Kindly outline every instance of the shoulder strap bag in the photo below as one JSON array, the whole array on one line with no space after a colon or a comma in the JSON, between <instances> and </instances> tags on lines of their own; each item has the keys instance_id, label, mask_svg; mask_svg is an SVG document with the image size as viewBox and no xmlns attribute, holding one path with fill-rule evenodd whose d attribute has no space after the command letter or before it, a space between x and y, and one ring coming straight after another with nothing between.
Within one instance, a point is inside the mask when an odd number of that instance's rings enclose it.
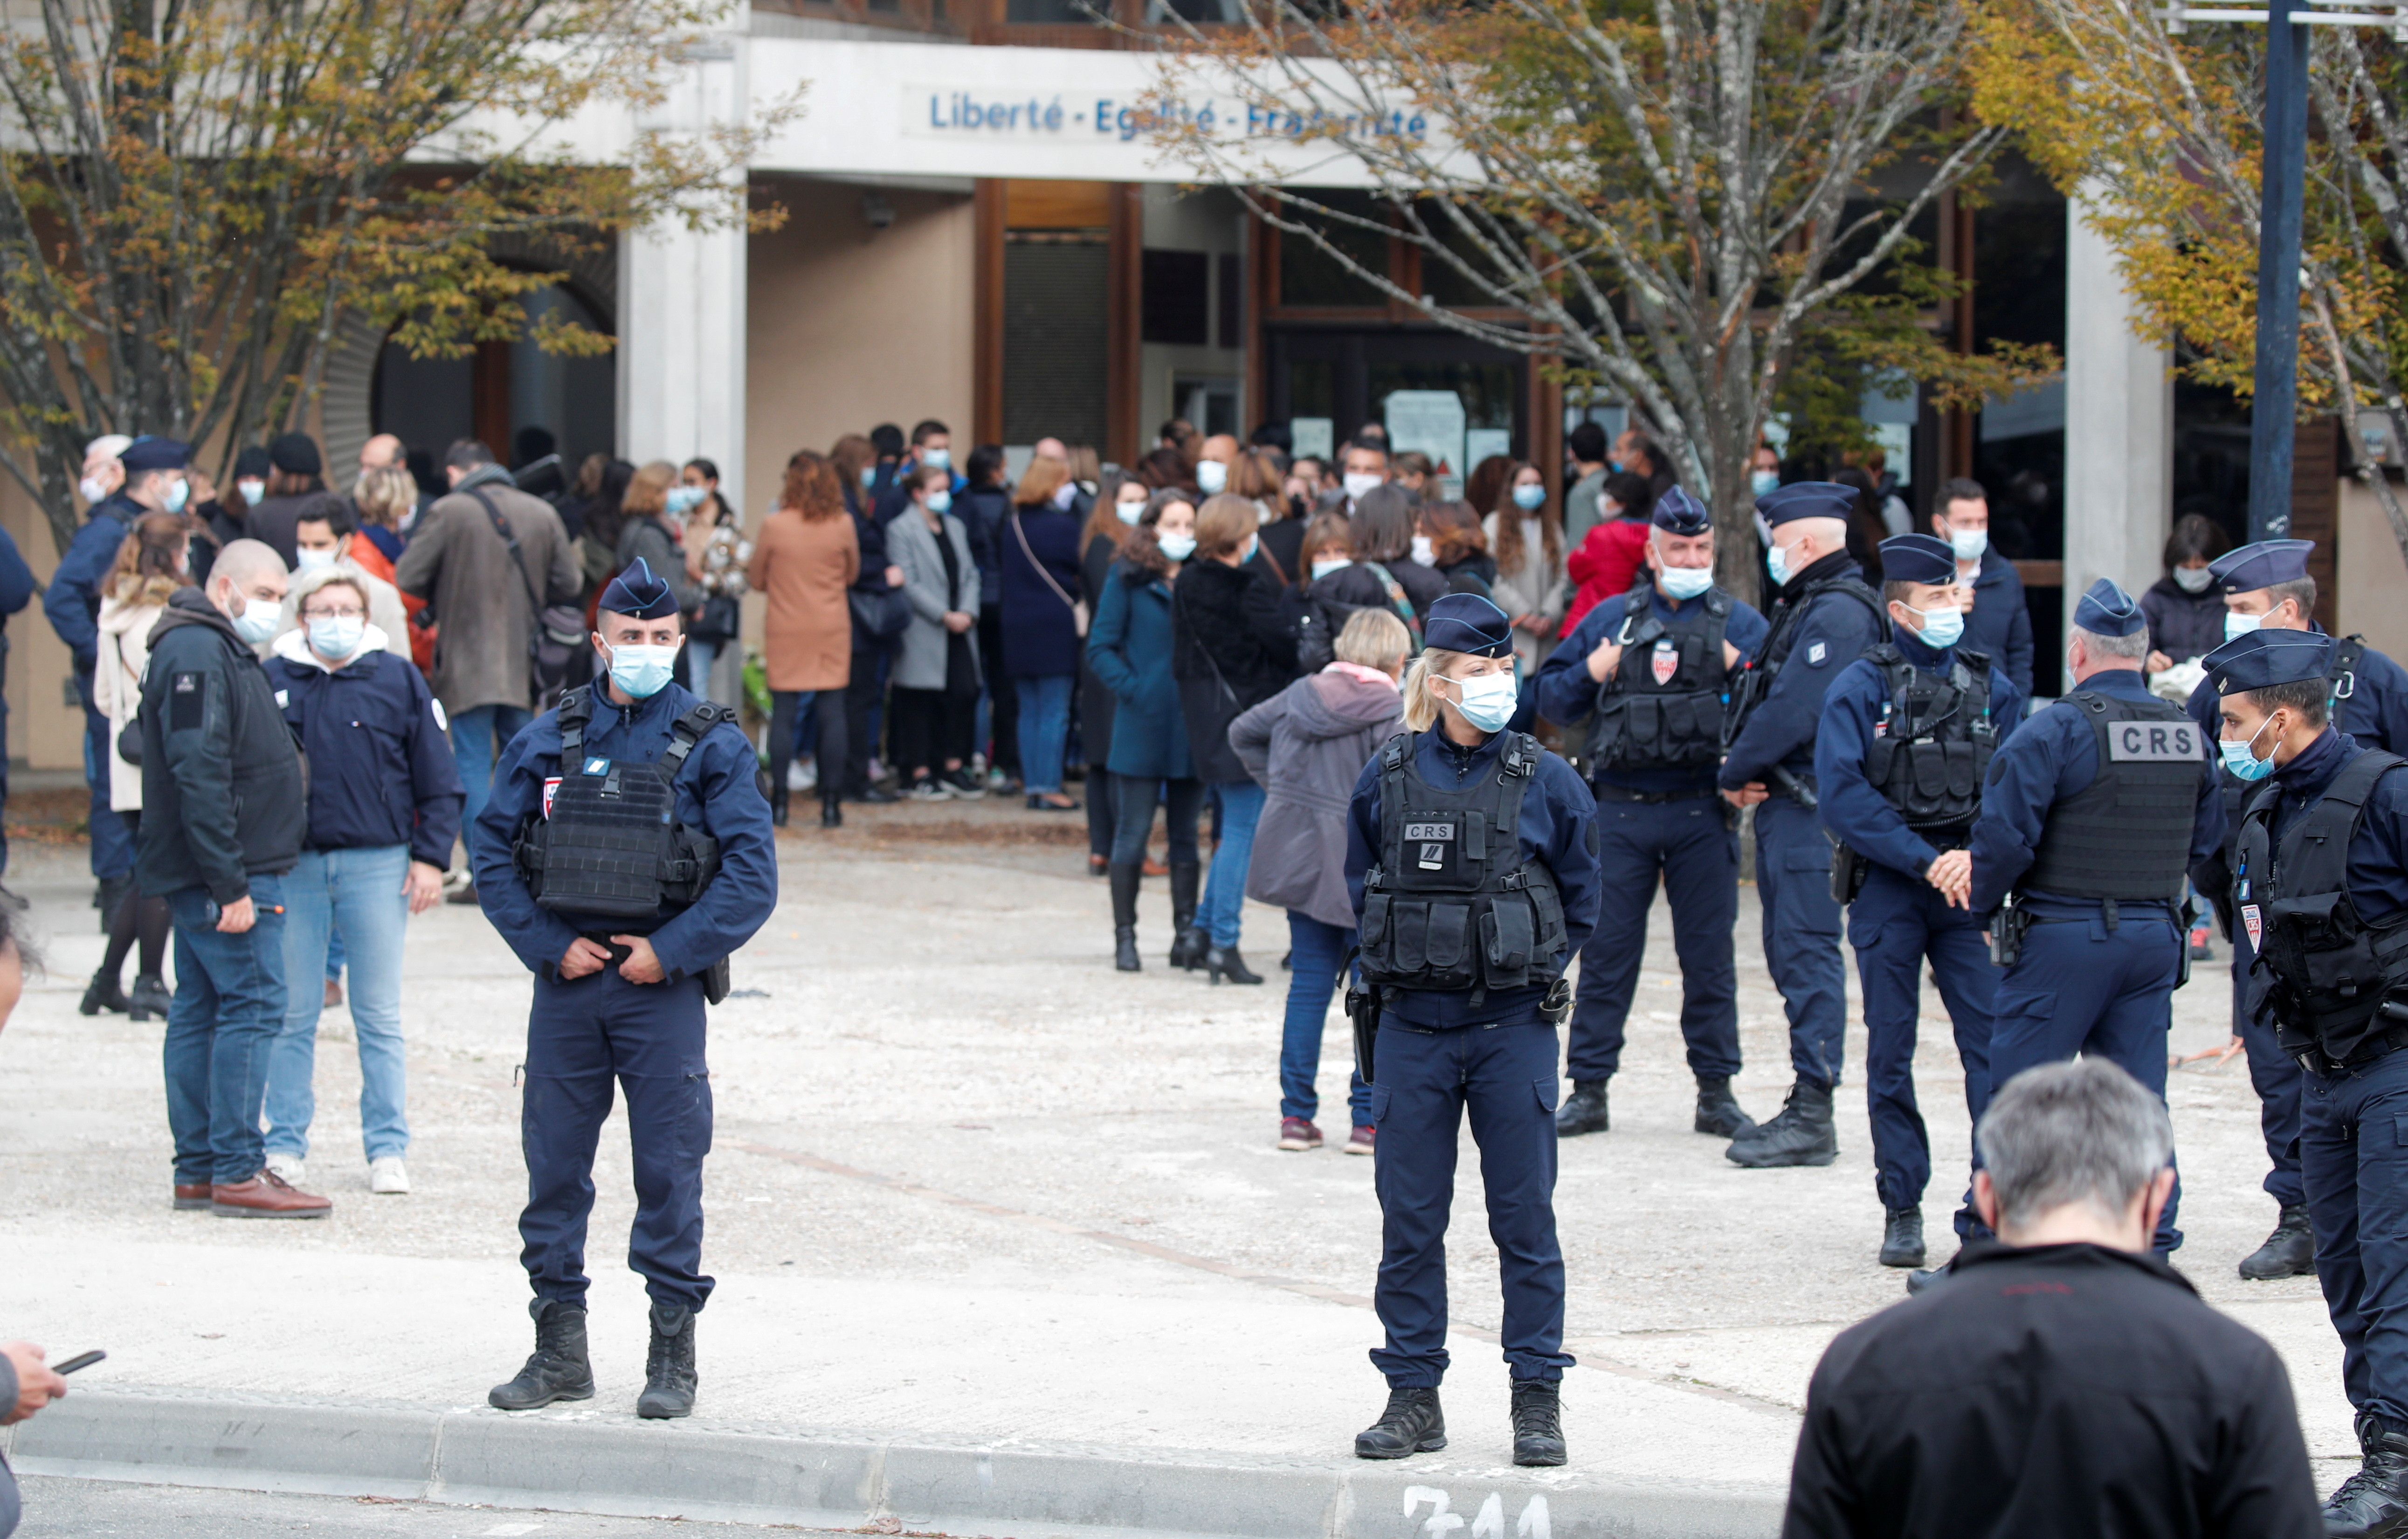
<instances>
[{"instance_id":1,"label":"shoulder strap bag","mask_svg":"<svg viewBox=\"0 0 2408 1539\"><path fill-rule=\"evenodd\" d=\"M532 623L528 645L530 675L538 711L549 708L565 686L571 663L587 634L583 612L577 605L548 605L527 565L522 546L507 520L479 486L464 488L482 507L519 569L529 597Z\"/></svg>"},{"instance_id":2,"label":"shoulder strap bag","mask_svg":"<svg viewBox=\"0 0 2408 1539\"><path fill-rule=\"evenodd\" d=\"M1072 597L1054 579L1050 572L1035 555L1026 538L1020 514L1016 510L1010 518L1014 536L1025 557L1048 588L1071 610L1076 636L1082 639L1087 635L1090 622L1089 608L1083 599Z\"/></svg>"}]
</instances>

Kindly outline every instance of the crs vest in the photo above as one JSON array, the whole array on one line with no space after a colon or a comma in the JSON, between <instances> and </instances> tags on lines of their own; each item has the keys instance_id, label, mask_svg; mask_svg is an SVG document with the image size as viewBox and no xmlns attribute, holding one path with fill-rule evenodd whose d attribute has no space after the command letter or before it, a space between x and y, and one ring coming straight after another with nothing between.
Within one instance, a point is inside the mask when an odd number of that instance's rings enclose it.
<instances>
[{"instance_id":1,"label":"crs vest","mask_svg":"<svg viewBox=\"0 0 2408 1539\"><path fill-rule=\"evenodd\" d=\"M1979 812L1981 787L1996 748L1987 654L1960 649L1945 678L1913 666L1894 644L1884 642L1867 650L1861 656L1883 671L1890 692L1866 758L1867 780L1900 813L1910 829L1929 839L1962 840Z\"/></svg>"},{"instance_id":2,"label":"crs vest","mask_svg":"<svg viewBox=\"0 0 2408 1539\"><path fill-rule=\"evenodd\" d=\"M2135 701L2079 689L2063 699L2083 714L2095 736L2098 771L2089 787L2050 808L2034 861L2018 886L2065 897L2179 904L2185 894L2197 801L2206 767L2204 737L2180 708L2157 698Z\"/></svg>"},{"instance_id":3,"label":"crs vest","mask_svg":"<svg viewBox=\"0 0 2408 1539\"><path fill-rule=\"evenodd\" d=\"M561 780L551 799L550 815L528 818L513 849L514 861L540 907L579 914L638 920L653 919L665 906L681 908L695 901L719 871L718 841L677 822L674 780L696 743L719 722L735 720L734 711L711 701L699 702L675 722L669 747L656 764L582 755L582 737L592 712L592 685L565 692L557 711L562 736Z\"/></svg>"},{"instance_id":4,"label":"crs vest","mask_svg":"<svg viewBox=\"0 0 2408 1539\"><path fill-rule=\"evenodd\" d=\"M2287 1052L2315 1048L2336 1061L2349 1062L2368 1043L2384 1038L2398 1023L2380 1013L2386 998L2408 1000L2408 910L2371 927L2362 920L2346 888L2347 849L2378 779L2404 760L2382 751L2362 750L2341 770L2318 802L2296 818L2275 847L2270 827L2281 793L2268 788L2251 799L2241 836L2234 880L2235 905L2259 952L2256 964L2272 982L2268 997Z\"/></svg>"},{"instance_id":5,"label":"crs vest","mask_svg":"<svg viewBox=\"0 0 2408 1539\"><path fill-rule=\"evenodd\" d=\"M1774 605L1767 639L1759 653L1744 665L1723 719L1721 748L1727 751L1743 728L1747 719L1766 698L1796 642L1798 629L1816 600L1827 593L1840 593L1864 605L1874 618L1877 635L1886 638L1890 630L1884 604L1870 586L1854 577L1833 577L1808 583L1794 597L1786 597Z\"/></svg>"},{"instance_id":6,"label":"crs vest","mask_svg":"<svg viewBox=\"0 0 2408 1539\"><path fill-rule=\"evenodd\" d=\"M1728 697L1723 650L1732 601L1722 588L1709 589L1701 603L1668 625L1653 613L1653 585L1642 583L1623 598L1623 621L1613 634L1624 649L1617 670L1600 685L1588 740L1589 769L1702 769L1718 763L1724 709Z\"/></svg>"},{"instance_id":7,"label":"crs vest","mask_svg":"<svg viewBox=\"0 0 2408 1539\"><path fill-rule=\"evenodd\" d=\"M1440 789L1424 781L1413 765L1419 735L1408 732L1392 737L1381 750L1381 842L1377 863L1366 872L1360 935L1361 963L1367 983L1400 988L1442 991L1517 988L1547 982L1558 973L1567 940L1563 911L1553 874L1542 861L1524 861L1517 826L1523 798L1538 771L1544 751L1526 734L1510 733L1483 778L1458 789Z\"/></svg>"}]
</instances>

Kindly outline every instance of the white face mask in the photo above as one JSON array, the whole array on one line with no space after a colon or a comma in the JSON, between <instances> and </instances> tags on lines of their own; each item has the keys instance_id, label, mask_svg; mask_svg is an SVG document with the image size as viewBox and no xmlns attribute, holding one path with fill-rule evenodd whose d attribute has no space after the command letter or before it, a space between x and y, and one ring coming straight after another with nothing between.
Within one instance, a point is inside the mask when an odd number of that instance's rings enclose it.
<instances>
[{"instance_id":1,"label":"white face mask","mask_svg":"<svg viewBox=\"0 0 2408 1539\"><path fill-rule=\"evenodd\" d=\"M1412 559L1421 565L1433 566L1435 557L1434 543L1430 537L1416 535L1412 537L1411 547Z\"/></svg>"},{"instance_id":2,"label":"white face mask","mask_svg":"<svg viewBox=\"0 0 2408 1539\"><path fill-rule=\"evenodd\" d=\"M277 606L236 593L231 595L234 600L246 605L241 613L229 616L230 622L237 636L245 644L255 647L263 645L273 639L278 632L280 616Z\"/></svg>"},{"instance_id":3,"label":"white face mask","mask_svg":"<svg viewBox=\"0 0 2408 1539\"><path fill-rule=\"evenodd\" d=\"M1377 474L1356 472L1344 474L1340 482L1349 499L1359 499L1383 483L1383 478Z\"/></svg>"},{"instance_id":4,"label":"white face mask","mask_svg":"<svg viewBox=\"0 0 2408 1539\"><path fill-rule=\"evenodd\" d=\"M301 574L326 568L334 565L337 559L337 553L331 550L306 548L297 548L295 554L295 570Z\"/></svg>"},{"instance_id":5,"label":"white face mask","mask_svg":"<svg viewBox=\"0 0 2408 1539\"><path fill-rule=\"evenodd\" d=\"M84 477L79 482L78 491L87 504L97 503L108 495L107 488L96 477Z\"/></svg>"},{"instance_id":6,"label":"white face mask","mask_svg":"<svg viewBox=\"0 0 2408 1539\"><path fill-rule=\"evenodd\" d=\"M1137 525L1146 505L1146 498L1125 500L1115 504L1115 513L1123 524L1130 525Z\"/></svg>"},{"instance_id":7,"label":"white face mask","mask_svg":"<svg viewBox=\"0 0 2408 1539\"><path fill-rule=\"evenodd\" d=\"M1353 565L1351 558L1343 557L1328 557L1314 560L1311 565L1312 575L1317 580L1329 576Z\"/></svg>"},{"instance_id":8,"label":"white face mask","mask_svg":"<svg viewBox=\"0 0 2408 1539\"><path fill-rule=\"evenodd\" d=\"M2228 610L2224 619L2224 635L2228 641L2261 629L2264 616Z\"/></svg>"},{"instance_id":9,"label":"white face mask","mask_svg":"<svg viewBox=\"0 0 2408 1539\"><path fill-rule=\"evenodd\" d=\"M1977 561L1987 550L1988 540L1986 530L1962 530L1952 528L1948 539L1958 562Z\"/></svg>"},{"instance_id":10,"label":"white face mask","mask_svg":"<svg viewBox=\"0 0 2408 1539\"><path fill-rule=\"evenodd\" d=\"M236 484L238 492L248 506L256 506L265 495L265 481L253 478L238 480Z\"/></svg>"},{"instance_id":11,"label":"white face mask","mask_svg":"<svg viewBox=\"0 0 2408 1539\"><path fill-rule=\"evenodd\" d=\"M332 660L348 659L358 651L364 639L365 623L362 617L355 615L312 617L306 622L310 648L321 656Z\"/></svg>"},{"instance_id":12,"label":"white face mask","mask_svg":"<svg viewBox=\"0 0 2408 1539\"><path fill-rule=\"evenodd\" d=\"M1713 583L1713 573L1711 568L1689 568L1666 565L1660 568L1658 575L1661 585L1667 596L1676 600L1684 601L1699 597L1711 589Z\"/></svg>"},{"instance_id":13,"label":"white face mask","mask_svg":"<svg viewBox=\"0 0 2408 1539\"><path fill-rule=\"evenodd\" d=\"M1227 482L1227 466L1220 461L1200 461L1196 467L1197 483L1200 492L1208 496L1219 494L1225 490Z\"/></svg>"},{"instance_id":14,"label":"white face mask","mask_svg":"<svg viewBox=\"0 0 2408 1539\"><path fill-rule=\"evenodd\" d=\"M2172 580L2181 590L2188 594L2197 595L2206 592L2214 581L2214 573L2209 567L2189 568L2186 567L2175 567L2171 573Z\"/></svg>"},{"instance_id":15,"label":"white face mask","mask_svg":"<svg viewBox=\"0 0 2408 1539\"><path fill-rule=\"evenodd\" d=\"M1192 555L1196 547L1196 540L1191 534L1157 532L1157 546L1163 555L1173 563L1182 562Z\"/></svg>"},{"instance_id":16,"label":"white face mask","mask_svg":"<svg viewBox=\"0 0 2408 1539\"><path fill-rule=\"evenodd\" d=\"M1519 688L1511 670L1451 680L1458 696L1457 707L1466 721L1478 730L1493 733L1503 728L1512 719L1519 704Z\"/></svg>"}]
</instances>

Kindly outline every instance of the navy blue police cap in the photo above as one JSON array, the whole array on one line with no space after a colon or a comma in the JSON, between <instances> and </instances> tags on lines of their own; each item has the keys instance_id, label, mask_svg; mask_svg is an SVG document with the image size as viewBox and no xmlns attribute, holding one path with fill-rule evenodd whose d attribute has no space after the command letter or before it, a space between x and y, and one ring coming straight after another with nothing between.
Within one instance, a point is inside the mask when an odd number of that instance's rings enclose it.
<instances>
[{"instance_id":1,"label":"navy blue police cap","mask_svg":"<svg viewBox=\"0 0 2408 1539\"><path fill-rule=\"evenodd\" d=\"M2276 583L2298 581L2307 577L2307 557L2314 548L2314 541L2300 539L2264 540L2239 547L2209 564L2218 592L2234 595L2267 588Z\"/></svg>"},{"instance_id":2,"label":"navy blue police cap","mask_svg":"<svg viewBox=\"0 0 2408 1539\"><path fill-rule=\"evenodd\" d=\"M2243 634L2219 645L2201 659L2218 697L2297 682L2329 678L2336 642L2330 636L2314 632L2262 629Z\"/></svg>"},{"instance_id":3,"label":"navy blue police cap","mask_svg":"<svg viewBox=\"0 0 2408 1539\"><path fill-rule=\"evenodd\" d=\"M1756 499L1756 506L1769 525L1776 527L1789 521L1805 518L1828 518L1844 520L1858 504L1859 494L1856 488L1830 482L1802 482L1784 485Z\"/></svg>"},{"instance_id":4,"label":"navy blue police cap","mask_svg":"<svg viewBox=\"0 0 2408 1539\"><path fill-rule=\"evenodd\" d=\"M1711 516L1703 506L1678 485L1668 487L1655 504L1651 516L1653 526L1679 536L1691 537L1707 534L1712 526Z\"/></svg>"},{"instance_id":5,"label":"navy blue police cap","mask_svg":"<svg viewBox=\"0 0 2408 1539\"><path fill-rule=\"evenodd\" d=\"M680 612L681 607L675 594L667 583L654 575L645 558L638 556L610 583L600 597L599 610L643 619L659 619Z\"/></svg>"},{"instance_id":6,"label":"navy blue police cap","mask_svg":"<svg viewBox=\"0 0 2408 1539\"><path fill-rule=\"evenodd\" d=\"M189 446L181 441L159 437L144 436L136 439L119 456L122 467L129 473L186 468L190 460Z\"/></svg>"},{"instance_id":7,"label":"navy blue police cap","mask_svg":"<svg viewBox=\"0 0 2408 1539\"><path fill-rule=\"evenodd\" d=\"M2077 605L2073 624L2079 629L2103 637L2127 637L2142 631L2148 622L2132 597L2112 579L2100 578L2090 586Z\"/></svg>"},{"instance_id":8,"label":"navy blue police cap","mask_svg":"<svg viewBox=\"0 0 2408 1539\"><path fill-rule=\"evenodd\" d=\"M1930 585L1954 585L1958 580L1956 560L1951 544L1927 534L1912 533L1885 539L1879 547L1884 580Z\"/></svg>"},{"instance_id":9,"label":"navy blue police cap","mask_svg":"<svg viewBox=\"0 0 2408 1539\"><path fill-rule=\"evenodd\" d=\"M1510 617L1491 600L1474 594L1449 594L1432 602L1427 612L1424 639L1426 647L1490 657L1509 656L1514 649Z\"/></svg>"}]
</instances>

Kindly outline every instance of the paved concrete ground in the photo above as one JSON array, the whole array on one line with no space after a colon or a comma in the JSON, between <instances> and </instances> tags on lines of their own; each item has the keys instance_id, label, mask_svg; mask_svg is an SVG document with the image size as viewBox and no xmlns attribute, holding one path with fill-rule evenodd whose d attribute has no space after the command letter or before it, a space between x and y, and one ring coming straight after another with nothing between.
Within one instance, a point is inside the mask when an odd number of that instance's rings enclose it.
<instances>
[{"instance_id":1,"label":"paved concrete ground","mask_svg":"<svg viewBox=\"0 0 2408 1539\"><path fill-rule=\"evenodd\" d=\"M382 1499L161 1487L101 1481L30 1476L23 1483L28 1517L23 1539L73 1534L88 1539L257 1539L269 1535L308 1534L351 1539L661 1539L692 1528L685 1518L644 1519L569 1513L509 1511ZM827 1531L730 1525L707 1530L729 1539L775 1534L785 1538Z\"/></svg>"},{"instance_id":2,"label":"paved concrete ground","mask_svg":"<svg viewBox=\"0 0 2408 1539\"><path fill-rule=\"evenodd\" d=\"M1160 1457L1338 1461L1383 1396L1368 1360L1379 1229L1368 1159L1275 1151L1283 916L1250 905L1244 949L1271 984L1215 988L1166 968L1167 896L1149 882L1140 932L1148 971L1113 973L1104 885L1084 875L1083 832L1010 805L850 810L846 831L788 834L780 911L742 956L711 1030L719 1138L709 1166L707 1260L721 1287L701 1324L703 1426ZM312 1185L337 1201L331 1222L261 1226L170 1212L156 1024L74 1014L99 949L79 849L21 846L10 884L28 895L52 959L0 1042L0 1332L113 1355L80 1384L468 1410L518 1365L530 1338L513 1222L522 1188L512 1075L523 1040L527 979L475 911L442 907L413 922L408 942L413 1196L372 1199L360 1155L347 1016L332 1011L322 1036ZM1567 1144L1557 1201L1570 1282L1570 1478L1652 1489L1778 1493L1811 1367L1834 1331L1900 1297L1901 1275L1874 1264L1880 1225L1860 1094L1861 1027L1850 1030L1841 1160L1827 1170L1741 1172L1688 1128L1691 1084L1679 1052L1677 980L1660 903L1611 1132ZM2177 1074L2172 1093L2185 1180L2183 1267L2209 1299L2272 1338L2291 1365L2313 1454L2353 1455L2334 1341L2312 1280L2243 1285L2231 1268L2271 1227L2253 1097L2241 1062ZM1446 1393L1454 1446L1421 1467L1502 1481L1510 1471L1494 1264L1468 1137L1452 1251L1456 1359ZM606 1131L592 1251L598 1399L560 1417L624 1421L642 1374L642 1298L618 1250L631 1211L624 1138ZM1742 904L1742 1102L1769 1116L1788 1080L1784 1026L1760 961L1752 890ZM1941 1172L1924 1209L1942 1258L1969 1131L1945 1029L1928 1030L1917 1067ZM2177 1050L2222 1040L2227 992L2220 964L2176 997ZM1321 1084L1326 1125L1343 1125L1346 1036L1333 1011Z\"/></svg>"}]
</instances>

